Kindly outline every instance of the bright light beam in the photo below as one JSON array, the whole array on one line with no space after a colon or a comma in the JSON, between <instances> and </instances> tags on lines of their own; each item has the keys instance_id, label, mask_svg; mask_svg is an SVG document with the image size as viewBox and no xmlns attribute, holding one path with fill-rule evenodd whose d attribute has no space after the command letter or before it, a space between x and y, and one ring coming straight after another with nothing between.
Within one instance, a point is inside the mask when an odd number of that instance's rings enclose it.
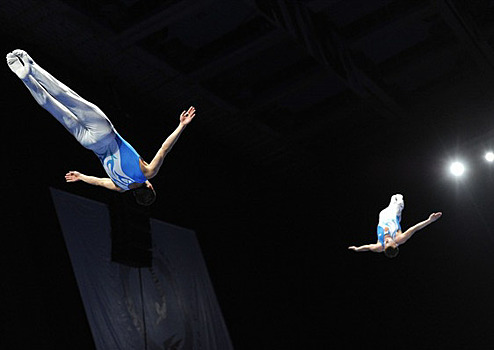
<instances>
[{"instance_id":1,"label":"bright light beam","mask_svg":"<svg viewBox=\"0 0 494 350\"><path fill-rule=\"evenodd\" d=\"M465 168L463 164L459 162L453 162L450 167L450 171L453 175L458 177L464 174Z\"/></svg>"},{"instance_id":2,"label":"bright light beam","mask_svg":"<svg viewBox=\"0 0 494 350\"><path fill-rule=\"evenodd\" d=\"M494 153L492 152L487 152L485 155L485 159L489 162L493 162L494 160Z\"/></svg>"}]
</instances>

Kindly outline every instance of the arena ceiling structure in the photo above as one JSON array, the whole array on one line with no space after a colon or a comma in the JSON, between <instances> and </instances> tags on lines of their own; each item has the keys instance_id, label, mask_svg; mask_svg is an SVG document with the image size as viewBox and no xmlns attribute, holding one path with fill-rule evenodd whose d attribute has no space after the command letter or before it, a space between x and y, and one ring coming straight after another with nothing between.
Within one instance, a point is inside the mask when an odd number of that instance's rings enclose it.
<instances>
[{"instance_id":1,"label":"arena ceiling structure","mask_svg":"<svg viewBox=\"0 0 494 350\"><path fill-rule=\"evenodd\" d=\"M31 40L48 52L56 52L59 58L77 64L79 71L90 71L93 76L111 77L116 87L124 83L127 90L136 91L167 109L172 101L201 99L203 110L209 114L207 123L220 134L236 138L236 132L246 133L251 141L248 153L257 158L276 158L276 152L283 153L283 140L288 140L300 149L313 151L313 141L337 134L351 134L356 124L377 123L383 120L396 121L413 115L413 119L420 119L412 113L420 105L439 108L443 102L439 99L453 83L472 78L465 73L478 69L477 84L493 73L492 37L492 3L488 1L210 1L70 1L5 1L2 7L2 28L10 36ZM276 142L258 151L257 146ZM30 24L19 27L19 22Z\"/></svg>"},{"instance_id":2,"label":"arena ceiling structure","mask_svg":"<svg viewBox=\"0 0 494 350\"><path fill-rule=\"evenodd\" d=\"M439 178L444 164L461 152L472 157L490 144L494 103L494 0L184 0L1 0L0 25L5 53L17 48L26 49L37 62L83 96L101 107L128 141L149 159L176 125L180 112L191 104L198 109L197 117L171 152L166 174L154 181L165 193L151 213L159 219L196 230L235 348L253 349L262 337L270 348L292 343L293 338L281 339L285 329L295 326L284 315L293 307L306 312L308 296L319 284L319 277L344 256L349 238L333 232L339 252L329 258L324 248L330 227L348 233L347 224L358 210L365 213L357 228L364 238L363 226L371 233L379 209L394 191L413 193L412 200L444 204L436 197L451 191ZM23 183L22 194L49 201L47 186L55 186L81 195L106 200L98 189L63 184L63 172L77 166L97 173L100 166L34 103L6 66L2 71L2 104L17 118L5 117L4 140L14 131L18 141L4 143L10 173ZM54 253L63 262L65 276L70 276L70 264L64 254L62 237L54 235L40 252L45 238L16 238L24 248L22 272ZM39 220L57 233L57 223L49 206L33 212L29 204L15 198L12 220L23 222L28 232L39 229L30 221ZM268 323L278 325L266 336L253 305L260 305ZM57 313L39 333L60 325L61 313ZM73 282L67 289L69 304L78 298ZM36 283L49 296L52 283L39 279ZM242 289L248 294L243 304L235 297ZM45 308L40 307L35 323L42 321ZM332 280L345 278L341 267ZM18 251L12 251L7 257L15 261ZM22 279L13 272L13 285ZM11 187L7 182L2 189L10 194ZM47 305L55 304L55 296L50 296ZM439 194L432 195L430 189L439 187ZM44 171L32 176L32 169ZM24 220L27 211L33 220ZM57 267L55 257L49 264ZM317 345L317 336L309 337Z\"/></svg>"}]
</instances>

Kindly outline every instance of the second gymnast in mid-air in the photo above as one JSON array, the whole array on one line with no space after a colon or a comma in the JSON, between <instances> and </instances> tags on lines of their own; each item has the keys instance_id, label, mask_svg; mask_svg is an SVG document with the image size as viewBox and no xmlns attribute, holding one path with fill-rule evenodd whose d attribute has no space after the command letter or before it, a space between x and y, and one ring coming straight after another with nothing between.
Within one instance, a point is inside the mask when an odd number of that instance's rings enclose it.
<instances>
[{"instance_id":1,"label":"second gymnast in mid-air","mask_svg":"<svg viewBox=\"0 0 494 350\"><path fill-rule=\"evenodd\" d=\"M404 200L402 194L396 194L391 197L390 205L379 213L379 221L377 229L377 243L364 245L359 247L351 246L347 249L353 250L357 252L370 251L379 253L382 252L388 257L392 258L396 256L399 251L398 246L404 244L407 240L411 238L414 233L424 228L437 220L442 216L441 212L432 213L427 220L421 222L411 227L403 233L400 224L402 211L404 208Z\"/></svg>"},{"instance_id":2,"label":"second gymnast in mid-air","mask_svg":"<svg viewBox=\"0 0 494 350\"><path fill-rule=\"evenodd\" d=\"M22 81L39 104L50 113L86 148L94 151L100 160L109 178L101 178L85 175L76 171L70 171L64 176L67 182L81 181L120 192L132 191L137 203L141 205L150 205L155 201L156 192L149 180L157 175L165 157L175 143L186 126L191 122L195 115L195 108L191 107L181 113L178 128L167 138L150 163L145 162L130 144L121 137L105 114L95 105L85 100L42 68L23 50L15 50L7 55L7 63L10 68Z\"/></svg>"}]
</instances>

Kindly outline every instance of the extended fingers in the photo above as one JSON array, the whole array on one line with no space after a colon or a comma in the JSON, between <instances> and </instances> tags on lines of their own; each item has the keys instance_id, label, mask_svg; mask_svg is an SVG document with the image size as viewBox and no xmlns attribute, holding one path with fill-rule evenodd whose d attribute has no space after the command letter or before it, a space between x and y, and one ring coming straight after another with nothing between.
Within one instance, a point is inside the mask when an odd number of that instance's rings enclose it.
<instances>
[{"instance_id":1,"label":"extended fingers","mask_svg":"<svg viewBox=\"0 0 494 350\"><path fill-rule=\"evenodd\" d=\"M183 111L180 116L180 120L185 124L187 124L194 118L195 114L195 108L191 106L187 111Z\"/></svg>"},{"instance_id":2,"label":"extended fingers","mask_svg":"<svg viewBox=\"0 0 494 350\"><path fill-rule=\"evenodd\" d=\"M188 107L190 108L188 109L186 114L190 115L195 113L195 107L191 106L192 107Z\"/></svg>"},{"instance_id":3,"label":"extended fingers","mask_svg":"<svg viewBox=\"0 0 494 350\"><path fill-rule=\"evenodd\" d=\"M195 115L195 109L194 107L190 107L187 113L188 117L193 118Z\"/></svg>"},{"instance_id":4,"label":"extended fingers","mask_svg":"<svg viewBox=\"0 0 494 350\"><path fill-rule=\"evenodd\" d=\"M65 178L67 182L71 182L76 181L77 177L77 175L75 171L69 171L66 175L65 173Z\"/></svg>"},{"instance_id":5,"label":"extended fingers","mask_svg":"<svg viewBox=\"0 0 494 350\"><path fill-rule=\"evenodd\" d=\"M437 213L432 213L430 216L430 220L434 221L438 220L442 215L442 212L435 212Z\"/></svg>"},{"instance_id":6,"label":"extended fingers","mask_svg":"<svg viewBox=\"0 0 494 350\"><path fill-rule=\"evenodd\" d=\"M192 105L187 111L183 111L181 115L186 116L184 117L189 117L195 113L195 109Z\"/></svg>"}]
</instances>

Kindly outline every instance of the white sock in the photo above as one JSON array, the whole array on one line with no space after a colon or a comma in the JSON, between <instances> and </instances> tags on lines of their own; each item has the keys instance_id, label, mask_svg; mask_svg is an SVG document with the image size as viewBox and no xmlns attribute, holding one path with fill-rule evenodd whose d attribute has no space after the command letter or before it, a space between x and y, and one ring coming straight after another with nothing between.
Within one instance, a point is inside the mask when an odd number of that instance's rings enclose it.
<instances>
[{"instance_id":1,"label":"white sock","mask_svg":"<svg viewBox=\"0 0 494 350\"><path fill-rule=\"evenodd\" d=\"M25 51L21 50L15 50L12 52L7 54L6 58L9 68L21 79L25 79L29 73L31 65L33 61Z\"/></svg>"}]
</instances>

